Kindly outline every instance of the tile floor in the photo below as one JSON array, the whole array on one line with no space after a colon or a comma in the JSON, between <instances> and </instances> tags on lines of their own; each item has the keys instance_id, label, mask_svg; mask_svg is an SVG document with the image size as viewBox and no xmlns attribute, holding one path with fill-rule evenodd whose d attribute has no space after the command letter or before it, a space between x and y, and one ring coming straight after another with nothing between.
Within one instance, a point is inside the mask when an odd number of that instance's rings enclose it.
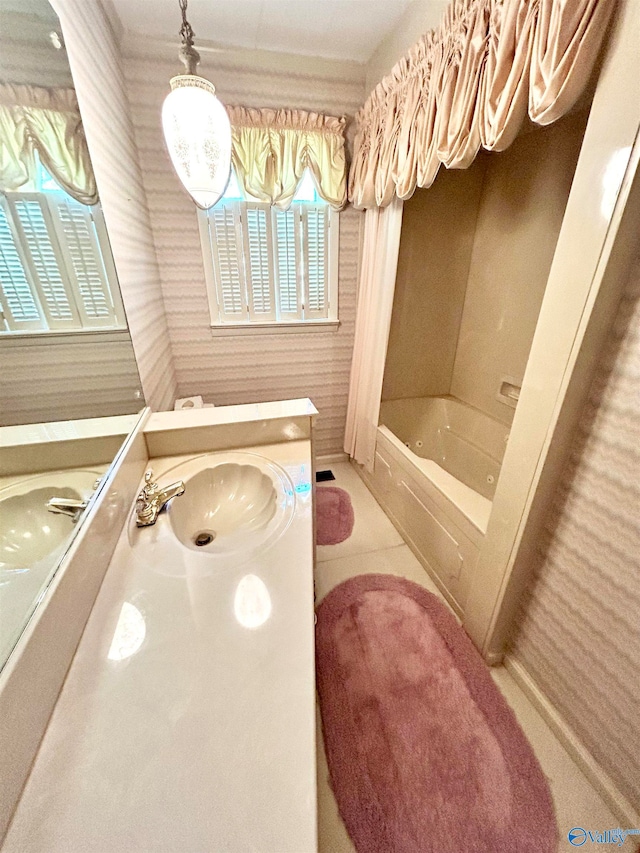
<instances>
[{"instance_id":1,"label":"tile floor","mask_svg":"<svg viewBox=\"0 0 640 853\"><path fill-rule=\"evenodd\" d=\"M324 485L337 485L350 493L355 513L354 531L349 539L337 545L319 547L317 552L316 593L318 602L336 585L352 576L364 573L387 573L404 577L419 584L441 597L436 587L351 465L345 462L330 466L337 480ZM556 738L552 732L504 667L495 667L492 672L495 682L512 708L531 743L550 784L555 803L560 835L560 852L575 850L567 840L567 831L576 825L595 830L614 829L619 823ZM356 853L340 818L330 786L318 711L318 775L319 853ZM622 849L630 852L635 845L629 838Z\"/></svg>"}]
</instances>

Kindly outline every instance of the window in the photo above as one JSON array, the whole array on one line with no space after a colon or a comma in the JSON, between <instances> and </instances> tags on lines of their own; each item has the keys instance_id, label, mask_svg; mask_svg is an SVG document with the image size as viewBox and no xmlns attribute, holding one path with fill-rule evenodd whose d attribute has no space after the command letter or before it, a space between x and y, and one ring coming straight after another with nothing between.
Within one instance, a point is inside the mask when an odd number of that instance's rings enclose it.
<instances>
[{"instance_id":1,"label":"window","mask_svg":"<svg viewBox=\"0 0 640 853\"><path fill-rule=\"evenodd\" d=\"M212 327L273 326L337 322L337 290L338 214L318 196L311 176L307 171L288 210L283 211L268 204L243 198L233 172L226 193L215 207L207 211L198 210L198 215Z\"/></svg>"},{"instance_id":2,"label":"window","mask_svg":"<svg viewBox=\"0 0 640 853\"><path fill-rule=\"evenodd\" d=\"M0 194L0 331L5 333L66 332L127 328L101 208L97 205L90 207L79 203L60 188L39 163L35 192L9 192Z\"/></svg>"}]
</instances>

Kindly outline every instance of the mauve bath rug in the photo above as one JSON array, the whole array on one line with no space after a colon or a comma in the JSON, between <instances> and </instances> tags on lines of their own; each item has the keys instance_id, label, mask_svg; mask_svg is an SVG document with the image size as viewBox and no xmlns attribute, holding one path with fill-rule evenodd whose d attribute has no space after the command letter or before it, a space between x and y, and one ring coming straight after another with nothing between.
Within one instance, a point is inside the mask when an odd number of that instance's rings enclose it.
<instances>
[{"instance_id":1,"label":"mauve bath rug","mask_svg":"<svg viewBox=\"0 0 640 853\"><path fill-rule=\"evenodd\" d=\"M354 524L354 512L349 494L343 489L336 487L318 487L316 489L316 541L318 545L334 545L344 541L351 535Z\"/></svg>"},{"instance_id":2,"label":"mauve bath rug","mask_svg":"<svg viewBox=\"0 0 640 853\"><path fill-rule=\"evenodd\" d=\"M337 586L318 606L316 646L318 688L325 746L332 785L340 813L358 853L550 853L557 850L557 830L549 787L525 736L476 649L449 611L436 597L414 583L388 575L360 575Z\"/></svg>"}]
</instances>

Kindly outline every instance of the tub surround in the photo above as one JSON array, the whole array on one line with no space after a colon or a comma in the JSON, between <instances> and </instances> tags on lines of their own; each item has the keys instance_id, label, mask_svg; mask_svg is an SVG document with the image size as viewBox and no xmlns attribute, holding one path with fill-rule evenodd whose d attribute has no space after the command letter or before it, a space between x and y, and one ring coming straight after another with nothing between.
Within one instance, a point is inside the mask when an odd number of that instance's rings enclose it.
<instances>
[{"instance_id":1,"label":"tub surround","mask_svg":"<svg viewBox=\"0 0 640 853\"><path fill-rule=\"evenodd\" d=\"M231 455L248 459L253 452L284 473L294 510L285 531L266 549L247 558L210 563L196 550L185 549L181 559L145 558L145 535L151 543L168 517L135 532L136 546L132 547L130 502L113 557L2 849L57 851L99 849L107 836L114 848L316 851L315 704L313 624L313 542L311 425L316 412L308 400L258 405L152 415L141 438L148 449L135 482L140 488L144 469L152 466L155 479L164 486L196 452L204 461L214 459L222 444L253 424L254 434L276 436L271 443L247 446ZM170 455L153 455L150 448L170 448ZM181 454L175 453L179 434L185 438ZM203 448L207 430L214 449Z\"/></svg>"},{"instance_id":2,"label":"tub surround","mask_svg":"<svg viewBox=\"0 0 640 853\"><path fill-rule=\"evenodd\" d=\"M358 471L458 616L464 617L469 591L492 509L492 501L509 432L507 427L474 408L449 396L416 398L382 402L373 475L363 469Z\"/></svg>"},{"instance_id":3,"label":"tub surround","mask_svg":"<svg viewBox=\"0 0 640 853\"><path fill-rule=\"evenodd\" d=\"M537 128L521 135L505 152L479 155L468 170L441 171L430 189L420 189L404 204L402 232L382 399L387 400L450 394L509 426L513 419L513 409L496 398L502 380L511 376L521 385L585 129L587 114L584 110L564 117L551 127Z\"/></svg>"},{"instance_id":4,"label":"tub surround","mask_svg":"<svg viewBox=\"0 0 640 853\"><path fill-rule=\"evenodd\" d=\"M489 501L493 499L509 433L508 428L479 410L462 402L451 396L388 401L381 405L380 421L397 436L409 450L421 459L433 461L463 485ZM487 526L472 519L483 533Z\"/></svg>"},{"instance_id":5,"label":"tub surround","mask_svg":"<svg viewBox=\"0 0 640 853\"><path fill-rule=\"evenodd\" d=\"M408 398L445 395L450 393L458 337L464 305L486 163L482 155L466 170L441 171L429 190L418 189L403 205L403 217L392 314L382 393L382 401Z\"/></svg>"}]
</instances>

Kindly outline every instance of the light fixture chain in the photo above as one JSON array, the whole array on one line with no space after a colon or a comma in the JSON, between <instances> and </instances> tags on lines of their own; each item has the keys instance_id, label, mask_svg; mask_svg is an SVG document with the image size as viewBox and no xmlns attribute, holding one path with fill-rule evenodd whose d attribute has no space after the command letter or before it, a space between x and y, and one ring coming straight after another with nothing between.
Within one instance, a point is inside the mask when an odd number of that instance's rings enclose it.
<instances>
[{"instance_id":1,"label":"light fixture chain","mask_svg":"<svg viewBox=\"0 0 640 853\"><path fill-rule=\"evenodd\" d=\"M197 66L200 61L199 53L194 49L194 42L195 34L186 16L188 0L178 0L179 6L182 16L182 25L179 31L182 41L182 46L179 52L179 57L186 67L187 74L191 75L195 75Z\"/></svg>"},{"instance_id":2,"label":"light fixture chain","mask_svg":"<svg viewBox=\"0 0 640 853\"><path fill-rule=\"evenodd\" d=\"M182 15L182 25L179 32L185 45L192 47L194 42L195 34L186 16L187 10L188 0L179 0L179 5Z\"/></svg>"}]
</instances>

